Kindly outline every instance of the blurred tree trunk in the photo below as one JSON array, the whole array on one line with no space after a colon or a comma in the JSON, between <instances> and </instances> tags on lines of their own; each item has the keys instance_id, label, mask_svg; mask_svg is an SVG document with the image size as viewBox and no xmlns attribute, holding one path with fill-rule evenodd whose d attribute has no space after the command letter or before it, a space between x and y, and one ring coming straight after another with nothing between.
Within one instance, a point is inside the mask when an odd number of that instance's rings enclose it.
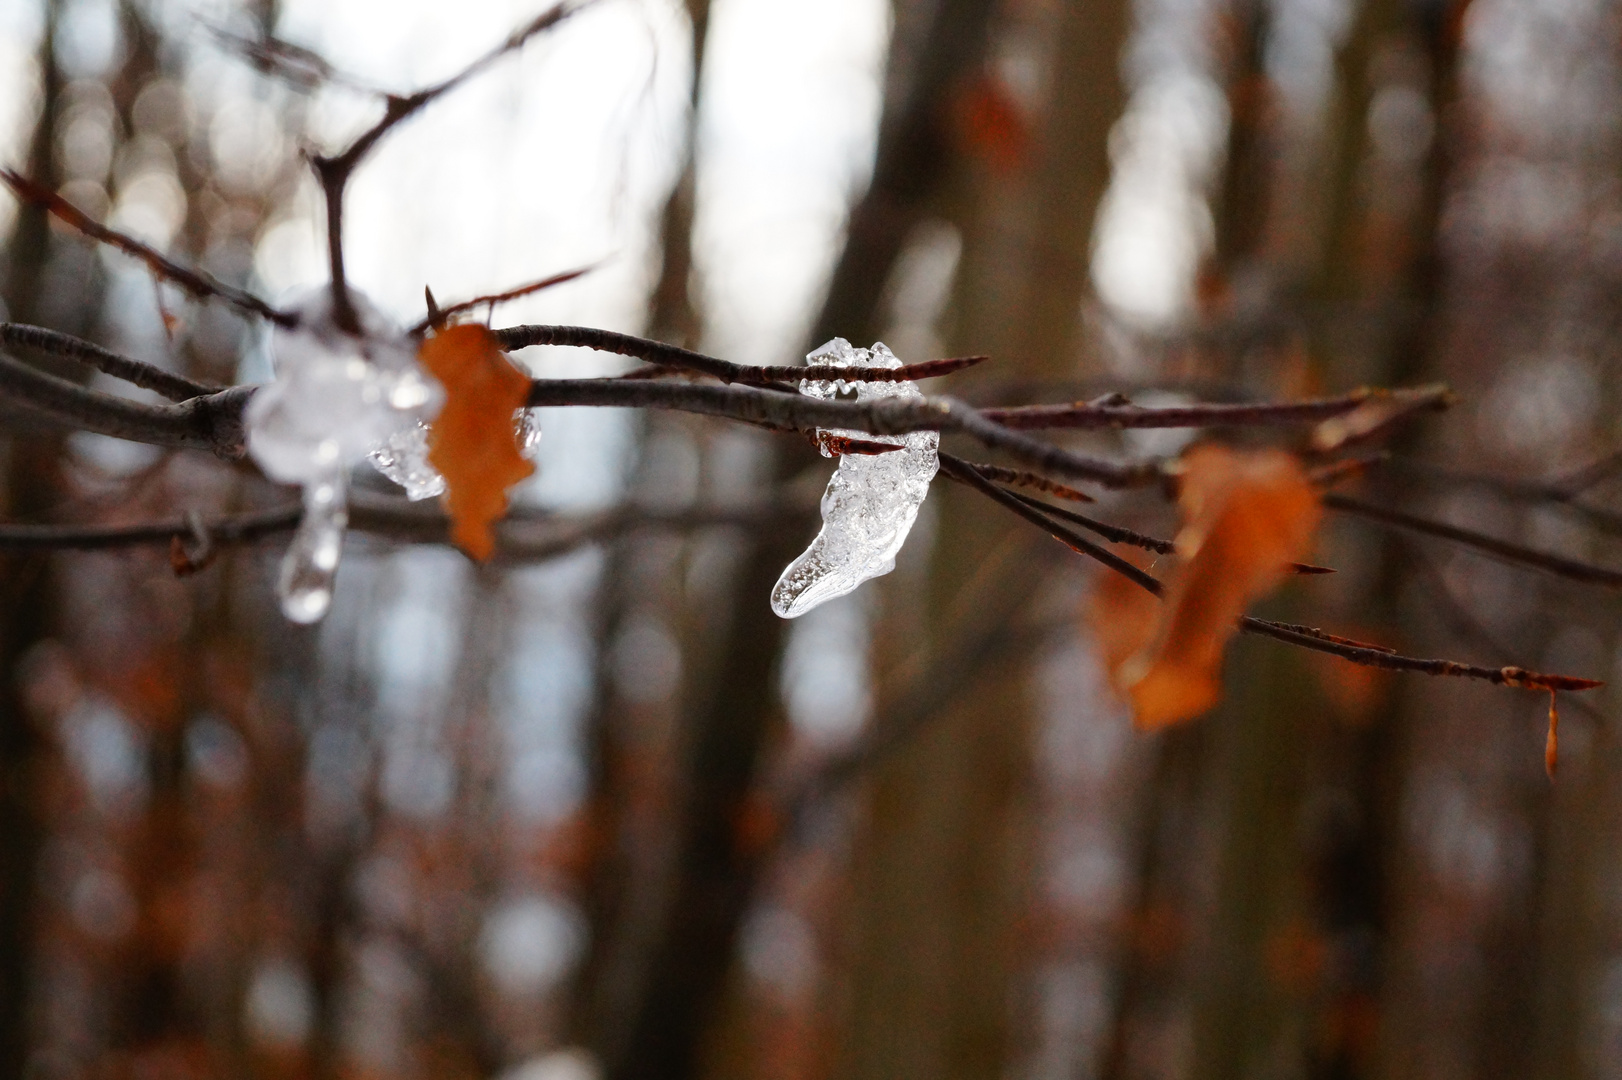
<instances>
[{"instance_id":1,"label":"blurred tree trunk","mask_svg":"<svg viewBox=\"0 0 1622 1080\"><path fill-rule=\"evenodd\" d=\"M1409 710L1382 702L1384 680L1374 682L1370 700L1337 709L1303 658L1249 645L1236 650L1226 677L1227 701L1205 723L1217 742L1207 768L1224 792L1214 908L1198 930L1191 1060L1195 1077L1247 1076L1268 1064L1326 1077L1373 1075L1383 979L1381 959L1390 935L1385 869L1402 840L1399 806ZM1335 388L1369 381L1404 383L1421 377L1431 361L1440 293L1436 238L1447 162L1441 137L1417 166L1419 195L1394 220L1369 131L1374 96L1394 77L1375 61L1418 46L1429 66L1428 104L1435 110L1451 95L1454 58L1452 38L1423 34L1413 7L1399 0L1363 0L1337 60L1335 94L1327 120L1321 248L1297 298L1310 343L1314 380ZM1407 572L1389 544L1362 584L1347 579L1342 617L1356 624L1395 627ZM1236 252L1254 244L1237 237L1217 247ZM1397 254L1372 248L1404 238ZM1276 393L1276 378L1251 388ZM1242 228L1245 219L1227 217L1228 228Z\"/></svg>"},{"instance_id":2,"label":"blurred tree trunk","mask_svg":"<svg viewBox=\"0 0 1622 1080\"><path fill-rule=\"evenodd\" d=\"M980 1078L1004 1076L1011 1055L1010 1008L1024 954L1017 930L1025 906L1031 809L1028 776L1031 665L1028 657L984 673L906 746L878 767L856 852L849 946L851 963L837 1074L854 1078L913 1076ZM1051 15L1048 93L1040 116L1028 121L990 73L961 68L952 106L967 113L946 213L958 222L963 237L949 350L992 353L998 376L1070 376L1079 366L1081 305L1086 294L1092 220L1108 179L1107 135L1120 110L1119 57L1129 21L1127 4L1116 0L1071 0ZM927 619L900 612L896 619L942 626L952 600L994 549L1015 542L1012 524L975 495L940 481L931 495L938 516ZM1032 590L1043 568L1030 560L1009 588Z\"/></svg>"},{"instance_id":3,"label":"blurred tree trunk","mask_svg":"<svg viewBox=\"0 0 1622 1080\"><path fill-rule=\"evenodd\" d=\"M34 897L40 829L34 810L33 769L37 741L23 696L19 661L48 633L52 591L49 560L44 556L12 555L5 559L10 594L0 616L0 1078L22 1078L27 1072ZM7 520L35 520L55 503L59 486L60 435L18 432L14 426L6 445L5 510ZM46 267L52 253L47 215L35 207L23 206L6 254L3 300L7 319L34 322L39 310ZM32 176L53 190L59 182L53 153L65 79L57 63L56 40L61 0L44 4L43 33L38 53L41 79L40 109L30 141L27 168Z\"/></svg>"}]
</instances>

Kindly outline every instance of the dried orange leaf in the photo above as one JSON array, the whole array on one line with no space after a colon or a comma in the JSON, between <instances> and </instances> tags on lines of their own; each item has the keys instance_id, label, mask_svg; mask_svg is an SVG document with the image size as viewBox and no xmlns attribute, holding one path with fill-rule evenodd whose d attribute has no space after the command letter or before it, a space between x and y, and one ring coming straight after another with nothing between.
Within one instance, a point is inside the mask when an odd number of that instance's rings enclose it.
<instances>
[{"instance_id":1,"label":"dried orange leaf","mask_svg":"<svg viewBox=\"0 0 1622 1080\"><path fill-rule=\"evenodd\" d=\"M1137 724L1151 729L1187 720L1209 710L1221 696L1220 671L1223 649L1248 605L1274 588L1298 559L1307 554L1322 511L1306 472L1292 455L1274 450L1246 452L1210 445L1195 448L1184 457L1180 504L1184 524L1176 540L1177 563L1168 578L1166 592L1144 645L1111 664L1114 682L1130 701Z\"/></svg>"},{"instance_id":2,"label":"dried orange leaf","mask_svg":"<svg viewBox=\"0 0 1622 1080\"><path fill-rule=\"evenodd\" d=\"M514 421L515 413L526 404L530 379L503 354L497 337L485 326L470 324L449 327L424 340L418 360L445 387L444 407L430 427L428 460L446 480L445 506L452 521L452 540L469 555L481 561L489 557L495 545L491 525L506 512L508 489L533 473L534 467L520 452Z\"/></svg>"}]
</instances>

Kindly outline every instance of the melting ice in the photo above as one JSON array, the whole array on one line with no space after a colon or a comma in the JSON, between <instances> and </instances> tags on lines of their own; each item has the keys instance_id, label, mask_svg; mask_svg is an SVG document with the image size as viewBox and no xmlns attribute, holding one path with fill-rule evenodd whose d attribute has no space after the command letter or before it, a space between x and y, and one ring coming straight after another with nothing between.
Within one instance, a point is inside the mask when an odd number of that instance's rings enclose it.
<instances>
[{"instance_id":1,"label":"melting ice","mask_svg":"<svg viewBox=\"0 0 1622 1080\"><path fill-rule=\"evenodd\" d=\"M893 569L895 558L913 525L938 466L938 432L922 431L900 436L879 436L857 431L834 430L825 433L897 445L904 449L876 455L844 455L821 500L823 527L807 550L786 568L772 591L771 606L779 616L792 619ZM858 349L837 337L807 356L807 363L848 367L901 367L901 362L880 342L869 349ZM914 382L858 382L802 380L800 390L809 397L830 398L848 385L855 389L858 401L922 397Z\"/></svg>"},{"instance_id":2,"label":"melting ice","mask_svg":"<svg viewBox=\"0 0 1622 1080\"><path fill-rule=\"evenodd\" d=\"M346 521L346 478L350 469L403 431L413 429L437 409L442 391L417 365L411 340L357 291L349 291L361 329L359 336L342 331L332 319L330 288L323 286L300 297L289 309L298 321L293 327L275 326L271 346L277 377L254 394L245 413L248 452L268 477L304 488L304 517L281 566L280 593L284 615L297 623L318 621L328 609Z\"/></svg>"}]
</instances>

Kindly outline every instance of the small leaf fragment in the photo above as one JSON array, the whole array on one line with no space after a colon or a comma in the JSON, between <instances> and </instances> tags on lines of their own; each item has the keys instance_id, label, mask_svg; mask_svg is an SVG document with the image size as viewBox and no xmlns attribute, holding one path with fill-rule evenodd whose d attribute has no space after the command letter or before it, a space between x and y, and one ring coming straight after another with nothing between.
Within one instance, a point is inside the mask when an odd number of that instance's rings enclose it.
<instances>
[{"instance_id":1,"label":"small leaf fragment","mask_svg":"<svg viewBox=\"0 0 1622 1080\"><path fill-rule=\"evenodd\" d=\"M483 562L494 551L493 523L506 513L508 489L531 475L535 466L522 455L513 423L514 414L526 404L531 379L507 358L494 334L483 325L467 324L448 327L423 341L418 360L444 387L447 400L429 429L428 461L446 480L445 507L452 521L452 540L470 556Z\"/></svg>"},{"instance_id":2,"label":"small leaf fragment","mask_svg":"<svg viewBox=\"0 0 1622 1080\"><path fill-rule=\"evenodd\" d=\"M1550 780L1554 779L1558 765L1558 729L1557 690L1549 688L1550 699L1545 751L1545 762L1546 772Z\"/></svg>"}]
</instances>

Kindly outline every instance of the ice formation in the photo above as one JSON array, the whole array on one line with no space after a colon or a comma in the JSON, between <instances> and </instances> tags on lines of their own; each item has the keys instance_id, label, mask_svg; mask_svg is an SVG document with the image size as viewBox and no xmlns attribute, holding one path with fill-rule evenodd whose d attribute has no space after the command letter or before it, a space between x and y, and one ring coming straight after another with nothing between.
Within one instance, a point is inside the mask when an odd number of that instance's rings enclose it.
<instances>
[{"instance_id":1,"label":"ice formation","mask_svg":"<svg viewBox=\"0 0 1622 1080\"><path fill-rule=\"evenodd\" d=\"M938 467L938 432L924 431L898 436L879 436L857 431L833 430L824 434L898 445L904 449L875 455L844 454L821 500L823 527L806 551L786 568L772 591L771 602L775 614L793 619L836 597L847 594L869 579L888 573L915 520ZM901 362L880 342L869 349L858 349L837 337L807 356L807 363L848 367L901 367ZM922 396L913 382L859 382L802 380L800 390L808 396L827 399L853 387L858 401Z\"/></svg>"},{"instance_id":2,"label":"ice formation","mask_svg":"<svg viewBox=\"0 0 1622 1080\"><path fill-rule=\"evenodd\" d=\"M294 327L275 326L271 346L277 377L254 394L245 415L248 453L270 478L304 487L304 516L281 567L280 592L283 612L292 622L309 623L319 620L329 608L347 515L346 487L348 470L417 426L437 408L442 392L418 367L412 342L357 291L349 290L361 330L357 336L342 331L332 319L330 289L324 286L303 296L289 308L298 319Z\"/></svg>"},{"instance_id":3,"label":"ice formation","mask_svg":"<svg viewBox=\"0 0 1622 1080\"><path fill-rule=\"evenodd\" d=\"M446 493L446 481L428 461L428 426L421 421L396 431L368 457L377 470L404 489L409 499L414 501L435 497ZM522 409L515 416L516 433L521 453L533 461L538 454L541 434L538 409Z\"/></svg>"}]
</instances>

